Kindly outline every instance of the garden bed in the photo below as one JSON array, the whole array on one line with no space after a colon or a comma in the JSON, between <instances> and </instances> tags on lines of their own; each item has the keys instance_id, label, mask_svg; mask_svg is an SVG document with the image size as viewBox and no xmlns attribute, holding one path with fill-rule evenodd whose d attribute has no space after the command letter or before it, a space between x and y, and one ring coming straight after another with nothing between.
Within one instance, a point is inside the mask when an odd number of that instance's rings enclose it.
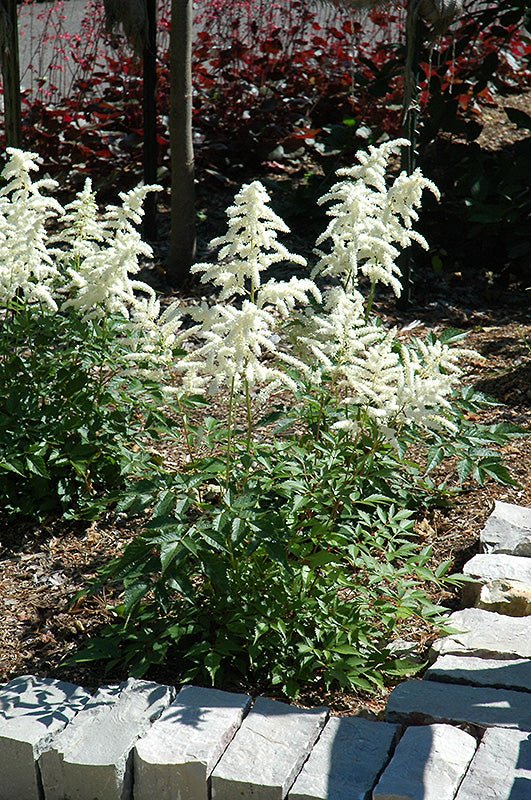
<instances>
[{"instance_id":1,"label":"garden bed","mask_svg":"<svg viewBox=\"0 0 531 800\"><path fill-rule=\"evenodd\" d=\"M113 618L109 609L117 599L108 588L102 595L78 599L72 607L72 598L112 556L120 554L139 532L144 520L108 512L97 523L70 522L51 515L40 524L0 517L0 682L25 673L64 678L91 688L127 677L123 667L104 672L102 663L68 666L62 664ZM490 424L508 423L531 428L531 331L528 296L522 287L523 261L515 280L514 269L487 269L481 256L463 258L464 236L455 234L455 214L448 224L448 250L441 274L434 274L431 268L440 243L427 256L433 260L422 268L417 289L418 305L400 313L386 295L378 303L378 313L387 325L401 328L415 319L421 321L414 334L439 333L448 328L462 328L469 333L466 345L475 349L486 359L472 359L464 381L501 403L477 414L473 421ZM480 487L467 481L451 506L418 513L415 526L418 544L432 547L431 568L449 560L455 572L478 550L479 533L496 499L531 506L529 471L531 448L530 438L515 438L503 450L506 463L519 486L511 487L488 481ZM323 192L321 162L302 158L263 164L268 189L294 213L287 217L294 231L295 250L309 259L314 231L320 224L306 216L312 179ZM258 176L230 166L225 176L215 168L202 175L199 206L204 218L200 228L201 259L206 251L206 242L224 228L224 210L240 183ZM302 693L300 702L310 705L329 704L337 714L362 710L378 712L385 703L387 689L373 697L360 692L327 694L324 690ZM505 119L500 105L486 110L486 124L480 143L484 151L506 149L504 157L510 161L512 149L524 135ZM417 618L402 622L398 630L401 638L415 643L416 654L423 660L435 632ZM164 667L151 667L146 677L175 685L179 677L178 665L170 660ZM170 443L161 450L167 465L175 470L187 460L183 446ZM452 609L459 606L459 590L436 592L426 586L434 601ZM224 688L271 694L271 689L235 680ZM450 465L437 467L436 478L458 488ZM445 163L441 156L444 140L440 140L426 158L435 158L435 167L443 174ZM512 106L528 112L530 94L509 98ZM151 284L164 274L160 262L146 274ZM167 213L162 215L160 251L163 255ZM181 294L184 301L204 290L191 286ZM478 237L466 243L468 253L474 253ZM225 417L227 408L212 409L213 416ZM467 147L465 143L449 137L450 146ZM290 192L298 186L295 200Z\"/></svg>"},{"instance_id":2,"label":"garden bed","mask_svg":"<svg viewBox=\"0 0 531 800\"><path fill-rule=\"evenodd\" d=\"M120 552L138 531L140 520L124 520L111 515L99 522L87 524L51 519L40 525L3 519L0 531L0 682L26 673L63 678L93 688L107 681L125 679L124 671L116 671L104 676L101 665L65 667L60 664L110 619L105 596L81 601L71 608L72 597L109 557ZM497 307L475 307L471 296L466 291L450 290L444 298L435 298L425 307L398 314L391 303L383 310L386 320L400 325L418 317L426 328L461 327L470 331L467 343L487 358L474 364L466 381L494 397L503 405L483 413L485 422L508 422L529 428L531 421L531 325L527 317L527 298L520 293L509 293L498 298ZM505 448L506 463L520 486L512 488L489 482L482 487L467 483L451 508L433 510L417 519L416 532L423 545L432 545L434 564L451 559L457 572L478 548L479 533L496 499L531 506L529 467L531 460L531 440L519 437ZM385 704L385 692L376 698L357 694L337 693L331 696L312 694L300 698L306 704L330 704L337 713L362 709L377 711ZM429 628L405 623L401 634L404 639L417 642L419 653L424 656L432 635ZM162 682L175 683L175 669L171 663L164 668L153 668L148 676ZM458 592L449 592L434 598L452 609L459 606ZM184 454L174 449L166 453L169 462L180 463ZM231 686L253 692L261 687ZM444 477L440 467L437 477Z\"/></svg>"}]
</instances>

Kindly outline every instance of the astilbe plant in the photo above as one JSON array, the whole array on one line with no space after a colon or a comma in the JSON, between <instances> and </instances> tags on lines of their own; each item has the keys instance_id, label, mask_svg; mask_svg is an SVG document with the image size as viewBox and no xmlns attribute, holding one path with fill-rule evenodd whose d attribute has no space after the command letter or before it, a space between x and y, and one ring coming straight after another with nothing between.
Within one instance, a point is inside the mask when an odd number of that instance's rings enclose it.
<instances>
[{"instance_id":1,"label":"astilbe plant","mask_svg":"<svg viewBox=\"0 0 531 800\"><path fill-rule=\"evenodd\" d=\"M115 587L121 594L112 626L77 656L77 660L108 659L108 664L141 675L154 664L172 664L185 680L208 680L219 685L275 686L290 697L309 687L373 690L416 666L393 659L389 647L408 619L437 620L438 612L423 588L427 581L439 585L450 565L429 571L430 548L419 549L412 531L418 505L432 503L445 492L431 482L427 472L448 454L482 463L472 448L492 439L503 443L508 432L467 427L455 389L463 376L458 361L466 352L451 345L457 334L409 341L395 329L388 330L373 313L374 291L366 302L359 279L388 284L399 294L397 259L401 247L422 239L413 231L423 188L436 189L418 172L387 179L388 160L405 143L398 141L359 155L359 166L344 172L322 201L329 203L330 226L320 240L316 272L323 289L304 276L279 281L267 273L291 263L301 270L305 262L278 242L287 227L271 209L267 192L258 181L242 187L228 213L228 232L213 241L218 260L194 268L215 290L212 300L199 306L174 305L165 313L174 326L189 316L178 335L185 354L173 366L188 460L182 471L131 487L117 506L121 513L139 514L151 510L151 519L119 558L106 565L93 589ZM405 454L413 441L430 452L430 463L411 462ZM494 455L485 474L510 481ZM209 415L210 406L227 414Z\"/></svg>"},{"instance_id":2,"label":"astilbe plant","mask_svg":"<svg viewBox=\"0 0 531 800\"><path fill-rule=\"evenodd\" d=\"M51 179L32 181L32 173L38 169L37 155L9 148L7 163L1 174L0 203L0 494L4 511L36 516L59 511L73 514L113 487L124 486L126 477L142 473L155 463L148 448L139 448L134 440L147 441L162 426L160 373L162 360L173 348L172 325L161 318L158 303L150 287L131 278L139 269L139 259L151 253L134 228L141 218L142 201L150 186L122 194L122 205L99 213L89 181L73 202L65 207L46 193L58 187Z\"/></svg>"}]
</instances>

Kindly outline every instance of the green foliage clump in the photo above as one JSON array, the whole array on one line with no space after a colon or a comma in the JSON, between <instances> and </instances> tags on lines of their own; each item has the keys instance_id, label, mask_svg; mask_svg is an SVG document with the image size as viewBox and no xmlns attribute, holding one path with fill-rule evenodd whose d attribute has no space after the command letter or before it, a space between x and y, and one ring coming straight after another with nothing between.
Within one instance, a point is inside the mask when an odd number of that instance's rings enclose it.
<instances>
[{"instance_id":1,"label":"green foliage clump","mask_svg":"<svg viewBox=\"0 0 531 800\"><path fill-rule=\"evenodd\" d=\"M93 591L102 586L119 588L123 599L113 610L114 622L77 657L78 661L107 660L109 670L118 665L135 675L143 675L152 665L172 663L184 680L277 689L290 698L309 688L375 691L402 675L415 673L420 665L393 656L390 645L408 625L442 624L442 610L431 602L429 590L460 581L449 574L449 562L433 568L431 547L420 547L413 527L419 507L449 501L450 489L429 479L447 446L458 458L463 477L470 469L474 448L483 448L485 470L476 459L477 478L510 479L496 455L489 462L484 449L486 441L506 441L512 431L468 426L464 414L482 400L468 392L453 420L460 421L460 433L449 442L442 434L432 434L422 466L406 454L415 437L405 432L398 445L387 442L375 424L365 418L362 437L356 441L332 427L339 413L329 396L303 398L297 412L275 410L257 425L257 432L269 428L268 439L248 449L240 436L226 453L225 426L210 416L188 430L190 448L200 447L209 454L195 458L180 475L143 482L123 497L118 510L138 515L153 506L151 520L121 556L105 566Z\"/></svg>"},{"instance_id":2,"label":"green foliage clump","mask_svg":"<svg viewBox=\"0 0 531 800\"><path fill-rule=\"evenodd\" d=\"M85 513L92 513L88 507L110 489L123 489L127 482L156 464L146 445L140 447L164 422L157 409L161 399L160 386L132 375L126 368L125 321L113 318L103 321L85 320L76 312L56 313L49 309L13 302L0 321L0 502L4 511L37 517L53 512L73 514L85 505Z\"/></svg>"}]
</instances>

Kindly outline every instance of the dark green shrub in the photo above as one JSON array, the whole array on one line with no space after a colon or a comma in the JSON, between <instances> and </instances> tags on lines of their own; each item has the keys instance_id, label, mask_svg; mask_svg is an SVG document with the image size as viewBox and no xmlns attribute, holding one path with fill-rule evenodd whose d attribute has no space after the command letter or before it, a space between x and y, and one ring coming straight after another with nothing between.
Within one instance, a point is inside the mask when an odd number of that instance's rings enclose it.
<instances>
[{"instance_id":1,"label":"dark green shrub","mask_svg":"<svg viewBox=\"0 0 531 800\"><path fill-rule=\"evenodd\" d=\"M85 321L73 312L57 313L41 307L14 303L0 321L0 503L6 512L37 516L52 512L72 512L112 489L120 487L155 463L145 443L163 417L156 410L160 395L159 387L132 375L125 362L127 323L123 320Z\"/></svg>"}]
</instances>

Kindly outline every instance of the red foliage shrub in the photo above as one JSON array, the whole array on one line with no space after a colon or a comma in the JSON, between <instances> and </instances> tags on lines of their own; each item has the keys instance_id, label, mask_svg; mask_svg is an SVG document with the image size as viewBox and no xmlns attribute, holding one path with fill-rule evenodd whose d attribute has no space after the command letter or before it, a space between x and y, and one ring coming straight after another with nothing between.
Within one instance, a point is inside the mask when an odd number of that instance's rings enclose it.
<instances>
[{"instance_id":1,"label":"red foliage shrub","mask_svg":"<svg viewBox=\"0 0 531 800\"><path fill-rule=\"evenodd\" d=\"M280 146L288 153L325 136L325 129L345 120L368 124L377 136L383 131L393 135L399 131L404 55L404 9L373 11L363 19L334 9L317 13L301 0L211 0L202 4L197 20L193 59L195 95L194 132L198 162L223 170L227 164L261 162ZM103 30L101 4L91 0L80 33L65 32L65 0L58 0L53 10L46 9L41 44L52 42L51 79L33 80L24 95L24 145L39 152L51 174L67 170L70 177L89 173L107 184L137 181L141 168L142 116L142 64L121 41L118 51L112 50ZM519 34L522 1L512 0L499 11L488 3L475 3L454 27L454 33L439 40L421 65L421 101L424 111L424 137L430 138L441 128L459 130L472 136L479 106L495 88L509 88L524 77L525 44ZM167 110L169 91L168 58L169 0L160 0L158 93L160 162L168 162Z\"/></svg>"}]
</instances>

